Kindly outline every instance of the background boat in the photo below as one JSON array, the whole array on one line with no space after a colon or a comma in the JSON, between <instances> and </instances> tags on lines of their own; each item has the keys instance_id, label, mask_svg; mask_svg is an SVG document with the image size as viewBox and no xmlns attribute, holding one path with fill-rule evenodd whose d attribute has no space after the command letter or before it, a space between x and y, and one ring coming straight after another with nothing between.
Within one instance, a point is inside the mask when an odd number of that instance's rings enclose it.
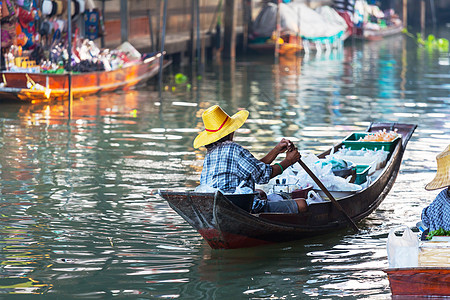
<instances>
[{"instance_id":1,"label":"background boat","mask_svg":"<svg viewBox=\"0 0 450 300\"><path fill-rule=\"evenodd\" d=\"M374 40L379 40L385 37L391 36L393 35L400 34L404 28L402 24L394 24L389 26L375 30L376 29L362 28L354 28L354 34L352 34L352 37L359 39L371 41Z\"/></svg>"},{"instance_id":2,"label":"background boat","mask_svg":"<svg viewBox=\"0 0 450 300\"><path fill-rule=\"evenodd\" d=\"M122 89L132 88L138 84L155 76L159 71L161 53L157 53L139 62L117 69L109 71L101 71L77 73L72 73L71 77L72 83L71 92L75 98ZM13 72L2 72L1 76L5 85L0 88L0 98L3 100L13 100L30 102L33 101L47 101L68 99L69 95L69 74L56 74ZM163 68L167 67L171 61L164 60Z\"/></svg>"},{"instance_id":3,"label":"background boat","mask_svg":"<svg viewBox=\"0 0 450 300\"><path fill-rule=\"evenodd\" d=\"M295 54L303 50L307 53L310 49L314 51L329 48L335 48L340 47L341 43L349 36L346 33L347 25L342 17L332 8L328 6L321 6L315 10L302 3L282 3L278 5L272 3L268 3L262 8L254 22L252 27L253 31L249 40L248 48L260 52L274 52L276 38L274 32L279 31L281 41L280 46L280 55L290 55Z\"/></svg>"}]
</instances>

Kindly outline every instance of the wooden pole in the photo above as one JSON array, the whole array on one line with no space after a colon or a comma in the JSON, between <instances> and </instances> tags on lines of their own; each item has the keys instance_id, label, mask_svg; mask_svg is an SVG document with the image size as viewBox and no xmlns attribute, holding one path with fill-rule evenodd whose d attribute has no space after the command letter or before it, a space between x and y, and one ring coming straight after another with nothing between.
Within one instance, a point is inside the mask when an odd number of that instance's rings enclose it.
<instances>
[{"instance_id":1,"label":"wooden pole","mask_svg":"<svg viewBox=\"0 0 450 300\"><path fill-rule=\"evenodd\" d=\"M403 24L404 28L407 28L407 0L403 0Z\"/></svg>"},{"instance_id":2,"label":"wooden pole","mask_svg":"<svg viewBox=\"0 0 450 300\"><path fill-rule=\"evenodd\" d=\"M157 28L156 45L156 49L160 49L161 47L161 22L162 18L161 17L163 14L162 10L163 10L162 0L159 0L158 3L158 7L157 7L159 14L158 12Z\"/></svg>"},{"instance_id":3,"label":"wooden pole","mask_svg":"<svg viewBox=\"0 0 450 300\"><path fill-rule=\"evenodd\" d=\"M327 196L336 208L343 213L349 223L353 229L357 232L359 231L358 227L357 226L351 218L345 211L340 204L339 204L328 190L312 171L310 169L301 159L299 159L299 163L308 174L315 182Z\"/></svg>"},{"instance_id":4,"label":"wooden pole","mask_svg":"<svg viewBox=\"0 0 450 300\"><path fill-rule=\"evenodd\" d=\"M105 13L105 1L107 0L102 0L102 7L101 12L103 20L104 23ZM103 33L101 37L101 48L104 48L105 46L105 33Z\"/></svg>"},{"instance_id":5,"label":"wooden pole","mask_svg":"<svg viewBox=\"0 0 450 300\"><path fill-rule=\"evenodd\" d=\"M72 86L71 88L72 82L71 70L72 54L72 19L71 4L71 0L68 0L68 7L67 11L68 17L68 29L67 27L68 35L68 62L67 66L68 76L68 83L69 103L69 118L70 120L71 112L71 108L73 96L72 93Z\"/></svg>"},{"instance_id":6,"label":"wooden pole","mask_svg":"<svg viewBox=\"0 0 450 300\"><path fill-rule=\"evenodd\" d=\"M163 21L161 37L161 50L160 54L161 54L160 58L159 71L159 86L162 87L162 79L163 65L165 41L166 31L167 10L167 1L169 0L164 0L163 13Z\"/></svg>"},{"instance_id":7,"label":"wooden pole","mask_svg":"<svg viewBox=\"0 0 450 300\"><path fill-rule=\"evenodd\" d=\"M244 27L243 34L243 51L247 53L248 41L248 36L250 31L251 33L251 24L252 20L251 13L251 0L244 0L243 3L243 18L244 22L243 23Z\"/></svg>"},{"instance_id":8,"label":"wooden pole","mask_svg":"<svg viewBox=\"0 0 450 300\"><path fill-rule=\"evenodd\" d=\"M430 6L432 17L433 26L433 30L437 29L436 28L437 23L436 18L436 13L434 0L430 0Z\"/></svg>"},{"instance_id":9,"label":"wooden pole","mask_svg":"<svg viewBox=\"0 0 450 300\"><path fill-rule=\"evenodd\" d=\"M421 0L421 8L420 12L421 12L420 18L421 30L421 35L424 40L425 38L425 17L426 11L425 0Z\"/></svg>"},{"instance_id":10,"label":"wooden pole","mask_svg":"<svg viewBox=\"0 0 450 300\"><path fill-rule=\"evenodd\" d=\"M200 26L200 5L199 0L196 0L196 8L195 6L196 12L196 56L198 68L198 71L200 71L200 67L202 63L201 58L201 45Z\"/></svg>"},{"instance_id":11,"label":"wooden pole","mask_svg":"<svg viewBox=\"0 0 450 300\"><path fill-rule=\"evenodd\" d=\"M275 61L278 62L279 56L279 50L280 46L279 42L280 36L280 31L281 27L280 22L281 17L280 16L280 12L281 0L278 0L277 10L276 19L276 28L275 47L275 51L274 55L275 57Z\"/></svg>"},{"instance_id":12,"label":"wooden pole","mask_svg":"<svg viewBox=\"0 0 450 300\"><path fill-rule=\"evenodd\" d=\"M126 41L128 41L128 25L129 21L128 14L128 1L126 0L121 0L120 3L120 9L121 29L121 41L122 43Z\"/></svg>"},{"instance_id":13,"label":"wooden pole","mask_svg":"<svg viewBox=\"0 0 450 300\"><path fill-rule=\"evenodd\" d=\"M191 64L194 62L195 52L195 19L196 21L195 14L195 8L196 0L192 0L191 3L191 18L190 37L190 62Z\"/></svg>"},{"instance_id":14,"label":"wooden pole","mask_svg":"<svg viewBox=\"0 0 450 300\"><path fill-rule=\"evenodd\" d=\"M225 0L224 32L224 50L223 55L228 58L235 58L236 54L236 9L237 5L236 4L236 0Z\"/></svg>"},{"instance_id":15,"label":"wooden pole","mask_svg":"<svg viewBox=\"0 0 450 300\"><path fill-rule=\"evenodd\" d=\"M2 66L1 62L4 57L3 52L2 54L1 41L1 33L0 35L0 56L1 54L0 61L0 71L4 71L2 70ZM1 22L0 24L0 33L1 31ZM6 58L5 60L5 66L6 64ZM5 83L6 86L6 83L4 81L2 82ZM5 69L6 71L6 66Z\"/></svg>"},{"instance_id":16,"label":"wooden pole","mask_svg":"<svg viewBox=\"0 0 450 300\"><path fill-rule=\"evenodd\" d=\"M151 9L148 10L148 15L149 31L150 35L151 51L154 52L155 52L154 36L153 29L152 20L152 16Z\"/></svg>"}]
</instances>

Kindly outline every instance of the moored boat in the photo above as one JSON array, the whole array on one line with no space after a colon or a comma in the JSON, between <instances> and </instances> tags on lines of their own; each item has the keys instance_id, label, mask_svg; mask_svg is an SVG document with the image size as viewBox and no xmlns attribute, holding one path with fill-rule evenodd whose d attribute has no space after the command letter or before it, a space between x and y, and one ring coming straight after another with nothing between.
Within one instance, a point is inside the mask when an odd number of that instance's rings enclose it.
<instances>
[{"instance_id":1,"label":"moored boat","mask_svg":"<svg viewBox=\"0 0 450 300\"><path fill-rule=\"evenodd\" d=\"M397 139L391 150L385 166L371 175L371 183L364 188L356 192L343 195L336 199L347 215L345 215L331 202L314 203L310 205L307 212L294 214L278 213L266 213L252 214L240 208L234 204L222 192L210 193L160 191L160 195L167 200L170 206L192 226L199 232L213 249L225 249L249 247L273 243L291 241L327 233L331 231L347 227L349 223L348 217L357 222L366 217L376 209L384 199L395 182L406 146L416 127L412 124L382 123L372 123L367 132L376 132L384 129L395 130L401 135L401 139ZM340 143L329 150L319 155L322 159L332 151L336 152L344 144Z\"/></svg>"},{"instance_id":2,"label":"moored boat","mask_svg":"<svg viewBox=\"0 0 450 300\"><path fill-rule=\"evenodd\" d=\"M377 29L363 28L356 28L354 33L352 36L357 39L359 39L371 41L380 40L386 37L394 35L399 34L403 31L404 27L401 23L399 24L393 24L389 26L382 28Z\"/></svg>"},{"instance_id":3,"label":"moored boat","mask_svg":"<svg viewBox=\"0 0 450 300\"><path fill-rule=\"evenodd\" d=\"M71 91L74 98L82 97L105 92L109 92L121 89L131 88L144 81L158 74L160 66L160 61L161 53L158 53L137 62L114 70L106 71L97 71L71 74ZM37 101L47 101L68 99L69 93L69 73L57 74L17 72L10 72L6 71L1 73L4 85L0 89L0 99L7 100L15 100L28 102ZM169 65L171 61L164 61L163 68Z\"/></svg>"}]
</instances>

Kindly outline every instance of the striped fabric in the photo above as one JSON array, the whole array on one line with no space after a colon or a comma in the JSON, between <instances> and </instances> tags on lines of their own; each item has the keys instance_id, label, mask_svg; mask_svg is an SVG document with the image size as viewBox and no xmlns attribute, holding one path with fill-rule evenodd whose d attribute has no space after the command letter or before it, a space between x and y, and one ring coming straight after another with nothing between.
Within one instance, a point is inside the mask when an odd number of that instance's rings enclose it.
<instances>
[{"instance_id":1,"label":"striped fabric","mask_svg":"<svg viewBox=\"0 0 450 300\"><path fill-rule=\"evenodd\" d=\"M352 13L354 12L355 0L334 0L334 7L337 11L342 12L348 12Z\"/></svg>"},{"instance_id":2,"label":"striped fabric","mask_svg":"<svg viewBox=\"0 0 450 300\"><path fill-rule=\"evenodd\" d=\"M244 181L243 187L248 187L255 191L255 183L264 184L269 182L272 169L270 165L262 162L257 159L247 150L235 142L225 142L207 152L204 162L200 180L200 184L217 188L226 193L234 193L236 188Z\"/></svg>"}]
</instances>

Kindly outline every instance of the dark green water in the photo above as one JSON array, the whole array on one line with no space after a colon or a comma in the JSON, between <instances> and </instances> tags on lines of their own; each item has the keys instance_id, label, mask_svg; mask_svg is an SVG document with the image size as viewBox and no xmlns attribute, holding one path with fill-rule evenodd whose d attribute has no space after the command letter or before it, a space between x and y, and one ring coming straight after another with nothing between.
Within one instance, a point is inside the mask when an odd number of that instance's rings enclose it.
<instances>
[{"instance_id":1,"label":"dark green water","mask_svg":"<svg viewBox=\"0 0 450 300\"><path fill-rule=\"evenodd\" d=\"M342 52L289 60L283 59L276 66L270 56L251 56L207 66L200 81L187 75L191 88L174 84L170 79L176 72L190 73L187 69L167 70L164 91L159 95L152 86L133 91L88 98L73 102L70 119L68 104L0 104L0 296L39 294L44 298L75 298L202 299L328 299L337 298L382 299L391 298L388 279L382 270L388 266L385 245L389 229L401 225L415 226L422 210L439 192L425 192L424 187L434 176L436 168L435 156L450 143L450 56L417 47L412 40L396 37L377 42L346 46ZM292 138L301 149L319 153L354 131L364 130L371 121L391 121L419 124L409 144L395 186L378 209L358 225L362 230L357 234L347 230L306 240L257 248L226 251L211 250L201 237L154 192L158 189L183 190L192 189L198 184L204 152L193 149L192 142L202 125L200 110L219 103L230 115L243 107L250 111L249 119L237 135L237 140L252 151L256 157L261 157L283 137Z\"/></svg>"}]
</instances>

